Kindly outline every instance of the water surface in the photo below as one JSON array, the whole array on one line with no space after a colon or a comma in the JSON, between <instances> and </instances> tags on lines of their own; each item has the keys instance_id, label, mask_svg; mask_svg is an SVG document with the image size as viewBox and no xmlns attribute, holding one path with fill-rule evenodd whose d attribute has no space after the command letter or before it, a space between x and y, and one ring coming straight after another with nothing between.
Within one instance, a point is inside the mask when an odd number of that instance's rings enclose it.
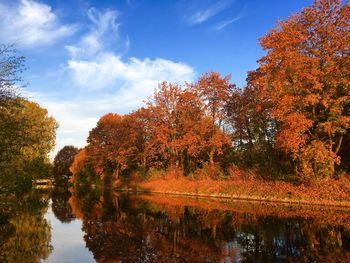
<instances>
[{"instance_id":1,"label":"water surface","mask_svg":"<svg viewBox=\"0 0 350 263\"><path fill-rule=\"evenodd\" d=\"M160 195L141 196L107 191L102 192L88 191L67 191L56 189L52 192L37 192L29 194L21 204L17 204L18 212L7 220L2 220L0 240L0 262L7 262L350 262L350 212L343 209L320 207L301 207L271 204L175 197Z\"/></svg>"}]
</instances>

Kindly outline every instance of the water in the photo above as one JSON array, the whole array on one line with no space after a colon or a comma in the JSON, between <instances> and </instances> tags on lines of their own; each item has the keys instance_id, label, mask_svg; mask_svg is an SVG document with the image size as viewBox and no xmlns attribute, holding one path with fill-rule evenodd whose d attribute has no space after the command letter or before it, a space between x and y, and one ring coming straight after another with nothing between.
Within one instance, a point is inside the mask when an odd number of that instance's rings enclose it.
<instances>
[{"instance_id":1,"label":"water","mask_svg":"<svg viewBox=\"0 0 350 263\"><path fill-rule=\"evenodd\" d=\"M320 207L301 207L271 204L175 197L164 195L131 195L116 192L76 191L69 192L56 189L52 192L33 192L22 198L21 202L13 202L11 213L2 212L0 220L1 224L0 245L0 262L159 262L350 262L350 212L343 209Z\"/></svg>"}]
</instances>

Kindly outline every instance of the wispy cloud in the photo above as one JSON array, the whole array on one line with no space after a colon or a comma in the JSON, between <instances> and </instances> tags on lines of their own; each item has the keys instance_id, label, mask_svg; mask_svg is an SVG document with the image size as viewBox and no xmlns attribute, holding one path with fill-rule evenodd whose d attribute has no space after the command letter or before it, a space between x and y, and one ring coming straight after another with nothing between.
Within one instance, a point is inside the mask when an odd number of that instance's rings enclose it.
<instances>
[{"instance_id":1,"label":"wispy cloud","mask_svg":"<svg viewBox=\"0 0 350 263\"><path fill-rule=\"evenodd\" d=\"M60 22L56 15L48 5L32 0L22 0L18 2L12 1L0 1L0 40L12 43L16 43L20 46L27 47L34 47L38 45L53 43L59 39L73 34L77 29L76 25L65 25Z\"/></svg>"},{"instance_id":2,"label":"wispy cloud","mask_svg":"<svg viewBox=\"0 0 350 263\"><path fill-rule=\"evenodd\" d=\"M88 10L88 17L93 25L87 33L76 44L65 47L69 52L70 58L67 63L67 68L71 76L74 83L83 90L91 91L104 89L113 90L124 88L127 86L128 88L137 87L148 85L153 90L159 82L164 80L173 81L188 80L192 78L194 74L193 69L184 63L158 58L153 60L148 58L142 59L135 58L123 59L121 54L116 53L114 49L118 45L124 48L130 46L130 41L129 37L122 39L118 33L118 12L115 10L108 10L101 12L95 9ZM148 90L144 86L143 89Z\"/></svg>"},{"instance_id":3,"label":"wispy cloud","mask_svg":"<svg viewBox=\"0 0 350 263\"><path fill-rule=\"evenodd\" d=\"M130 7L133 8L137 6L135 5L137 5L135 0L126 0L126 4Z\"/></svg>"},{"instance_id":4,"label":"wispy cloud","mask_svg":"<svg viewBox=\"0 0 350 263\"><path fill-rule=\"evenodd\" d=\"M88 32L82 36L79 42L73 45L69 45L65 47L69 52L71 57L75 58L78 57L82 58L91 57L106 49L112 48L116 48L120 40L119 33L119 23L117 22L118 14L116 10L107 9L106 11L102 12L94 8L90 8L87 12L87 16L90 22L90 24Z\"/></svg>"},{"instance_id":5,"label":"wispy cloud","mask_svg":"<svg viewBox=\"0 0 350 263\"><path fill-rule=\"evenodd\" d=\"M214 29L217 31L219 31L223 29L229 25L241 19L243 17L240 15L237 16L231 19L223 21L215 26Z\"/></svg>"},{"instance_id":6,"label":"wispy cloud","mask_svg":"<svg viewBox=\"0 0 350 263\"><path fill-rule=\"evenodd\" d=\"M195 12L190 15L186 16L186 19L189 24L200 24L205 22L212 17L220 13L226 9L227 7L231 5L233 1L231 0L221 0L219 1L218 1L214 4L206 8L199 10Z\"/></svg>"}]
</instances>

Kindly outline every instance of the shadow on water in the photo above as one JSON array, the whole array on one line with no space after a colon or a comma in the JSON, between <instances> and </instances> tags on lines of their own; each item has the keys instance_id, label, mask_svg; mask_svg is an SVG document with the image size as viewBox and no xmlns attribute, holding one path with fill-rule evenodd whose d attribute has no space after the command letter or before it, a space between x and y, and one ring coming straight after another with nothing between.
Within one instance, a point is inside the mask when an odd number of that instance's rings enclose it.
<instances>
[{"instance_id":1,"label":"shadow on water","mask_svg":"<svg viewBox=\"0 0 350 263\"><path fill-rule=\"evenodd\" d=\"M51 241L51 231L55 231L56 224L50 226L45 216L50 205L50 197L52 212L61 223L60 227L77 227L83 231L82 244L88 248L97 262L350 262L350 212L333 208L300 207L218 200L175 197L164 195L142 195L122 194L101 188L91 189L66 189L54 188L52 192L34 191L23 196L20 200L2 200L0 219L0 262L39 262L43 259L50 261L51 252L62 247L59 242L66 242L66 239ZM76 219L82 223L74 224ZM77 249L73 249L68 253L73 253ZM68 262L64 257L61 262ZM71 255L64 254L68 259ZM56 248L50 245L54 243Z\"/></svg>"}]
</instances>

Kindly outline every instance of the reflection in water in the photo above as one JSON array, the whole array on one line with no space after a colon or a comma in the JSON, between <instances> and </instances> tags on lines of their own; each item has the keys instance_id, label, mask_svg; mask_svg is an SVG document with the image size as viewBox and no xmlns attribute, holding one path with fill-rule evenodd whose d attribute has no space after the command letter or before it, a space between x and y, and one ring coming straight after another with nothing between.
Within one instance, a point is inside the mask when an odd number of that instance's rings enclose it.
<instances>
[{"instance_id":1,"label":"reflection in water","mask_svg":"<svg viewBox=\"0 0 350 263\"><path fill-rule=\"evenodd\" d=\"M314 208L304 209L293 207L255 204L240 202L230 202L171 197L163 195L143 196L122 194L105 190L79 189L68 192L61 189L54 189L52 193L52 213L48 212L49 194L36 191L24 196L21 202L14 200L1 203L0 218L0 262L39 262L46 258L48 262L91 262L93 253L94 260L102 263L113 262L350 262L350 211L324 208Z\"/></svg>"},{"instance_id":2,"label":"reflection in water","mask_svg":"<svg viewBox=\"0 0 350 263\"><path fill-rule=\"evenodd\" d=\"M47 209L49 196L38 192L32 192L21 197L21 201L13 197L2 199L2 204L0 213L1 223L0 262L40 262L40 259L46 259L50 254L52 250L52 246L50 245L51 235L51 231L50 226L44 218L44 215Z\"/></svg>"},{"instance_id":3,"label":"reflection in water","mask_svg":"<svg viewBox=\"0 0 350 263\"><path fill-rule=\"evenodd\" d=\"M61 187L55 187L52 192L52 203L51 207L53 212L57 219L58 219L63 223L69 223L75 219L75 217L72 212L71 206L68 203L69 198L71 197L71 193L69 192L67 188Z\"/></svg>"},{"instance_id":4,"label":"reflection in water","mask_svg":"<svg viewBox=\"0 0 350 263\"><path fill-rule=\"evenodd\" d=\"M197 206L186 206L169 202L165 204L162 200L163 196L156 196L152 198L122 195L106 191L100 195L95 192L89 192L85 195L74 192L69 202L75 215L83 221L84 238L87 246L92 252L97 262L236 262L240 261L251 262L288 261L321 262L350 260L350 233L348 224L332 224L313 218L306 219L298 216L290 218L241 212L230 210L204 209Z\"/></svg>"}]
</instances>

